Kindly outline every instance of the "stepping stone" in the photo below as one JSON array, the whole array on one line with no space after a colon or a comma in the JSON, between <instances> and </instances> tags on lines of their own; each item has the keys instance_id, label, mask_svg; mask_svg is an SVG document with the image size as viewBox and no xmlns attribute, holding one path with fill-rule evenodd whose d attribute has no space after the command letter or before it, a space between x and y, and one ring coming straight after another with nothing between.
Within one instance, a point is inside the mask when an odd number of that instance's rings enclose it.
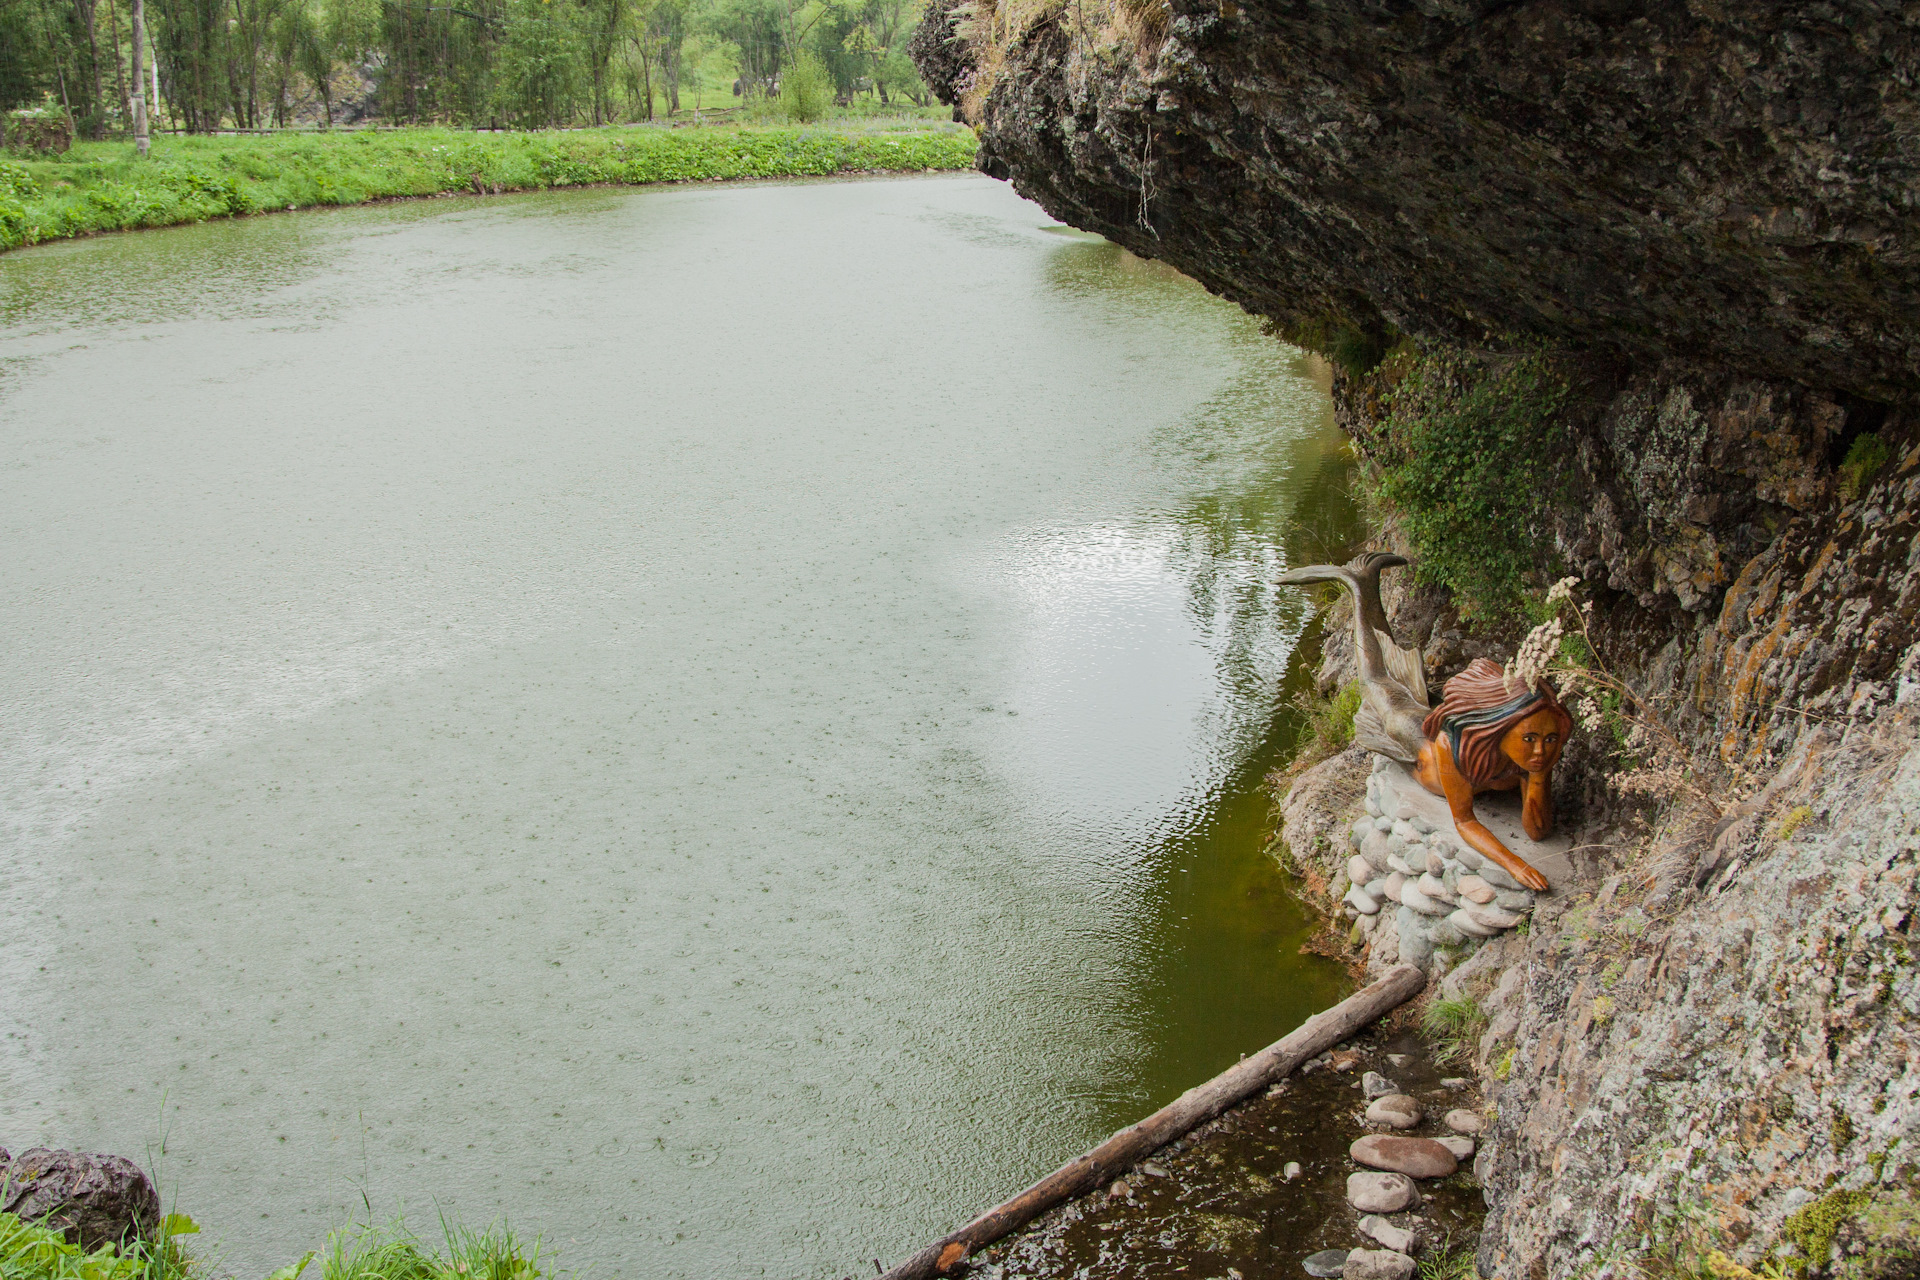
<instances>
[{"instance_id":1,"label":"stepping stone","mask_svg":"<svg viewBox=\"0 0 1920 1280\"><path fill-rule=\"evenodd\" d=\"M1423 1118L1423 1112L1416 1099L1406 1094L1394 1093L1377 1098L1367 1108L1365 1118L1369 1123L1385 1125L1395 1129L1409 1129L1417 1126Z\"/></svg>"},{"instance_id":2,"label":"stepping stone","mask_svg":"<svg viewBox=\"0 0 1920 1280\"><path fill-rule=\"evenodd\" d=\"M1416 1270L1416 1263L1405 1254L1388 1250L1370 1250L1360 1249L1349 1252L1343 1274L1346 1280L1410 1280Z\"/></svg>"},{"instance_id":3,"label":"stepping stone","mask_svg":"<svg viewBox=\"0 0 1920 1280\"><path fill-rule=\"evenodd\" d=\"M1381 1216L1369 1214L1362 1217L1358 1225L1359 1230L1389 1250L1403 1254L1412 1254L1419 1239L1414 1232L1394 1225Z\"/></svg>"},{"instance_id":4,"label":"stepping stone","mask_svg":"<svg viewBox=\"0 0 1920 1280\"><path fill-rule=\"evenodd\" d=\"M1465 1162L1475 1154L1475 1145L1472 1139L1462 1136L1449 1135L1434 1139L1442 1146L1446 1147L1458 1161Z\"/></svg>"},{"instance_id":5,"label":"stepping stone","mask_svg":"<svg viewBox=\"0 0 1920 1280\"><path fill-rule=\"evenodd\" d=\"M1347 1184L1347 1199L1352 1206L1364 1213L1394 1213L1406 1208L1418 1201L1418 1191L1412 1179L1401 1174L1390 1172L1357 1172L1349 1176Z\"/></svg>"},{"instance_id":6,"label":"stepping stone","mask_svg":"<svg viewBox=\"0 0 1920 1280\"><path fill-rule=\"evenodd\" d=\"M1362 1078L1363 1093L1369 1099L1377 1099L1401 1093L1398 1086L1376 1072L1366 1071Z\"/></svg>"},{"instance_id":7,"label":"stepping stone","mask_svg":"<svg viewBox=\"0 0 1920 1280\"><path fill-rule=\"evenodd\" d=\"M1331 1249L1318 1252L1304 1259L1302 1265L1307 1274L1317 1280L1328 1280L1332 1277L1341 1277L1350 1255L1347 1250Z\"/></svg>"},{"instance_id":8,"label":"stepping stone","mask_svg":"<svg viewBox=\"0 0 1920 1280\"><path fill-rule=\"evenodd\" d=\"M1390 1135L1369 1135L1354 1142L1350 1148L1350 1156L1356 1163L1416 1178L1427 1179L1451 1176L1458 1169L1458 1161L1447 1148L1430 1139Z\"/></svg>"},{"instance_id":9,"label":"stepping stone","mask_svg":"<svg viewBox=\"0 0 1920 1280\"><path fill-rule=\"evenodd\" d=\"M1444 1123L1458 1134L1474 1135L1481 1133L1485 1127L1484 1117L1473 1111L1462 1109L1453 1109L1444 1116Z\"/></svg>"}]
</instances>

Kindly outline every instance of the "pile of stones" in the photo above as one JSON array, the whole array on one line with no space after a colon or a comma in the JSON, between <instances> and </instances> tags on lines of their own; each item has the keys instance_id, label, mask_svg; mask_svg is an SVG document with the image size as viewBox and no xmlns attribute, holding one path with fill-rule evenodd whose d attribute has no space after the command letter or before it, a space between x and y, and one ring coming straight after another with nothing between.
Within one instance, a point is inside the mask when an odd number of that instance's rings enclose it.
<instances>
[{"instance_id":1,"label":"pile of stones","mask_svg":"<svg viewBox=\"0 0 1920 1280\"><path fill-rule=\"evenodd\" d=\"M1429 968L1436 949L1469 949L1520 924L1534 906L1535 896L1494 863L1462 845L1449 824L1436 822L1435 803L1401 767L1377 755L1365 798L1366 816L1355 822L1350 835L1356 851L1330 887L1345 916L1354 922L1358 941L1372 940L1377 954L1392 934L1391 953L1377 958Z\"/></svg>"},{"instance_id":2,"label":"pile of stones","mask_svg":"<svg viewBox=\"0 0 1920 1280\"><path fill-rule=\"evenodd\" d=\"M1369 1102L1364 1116L1369 1125L1379 1130L1355 1140L1348 1154L1359 1168L1347 1180L1347 1202L1361 1214L1358 1231L1379 1247L1323 1251L1304 1260L1305 1271L1313 1277L1341 1277L1345 1280L1411 1280L1417 1270L1416 1256L1427 1242L1420 1231L1421 1220L1411 1215L1422 1205L1419 1181L1450 1177L1475 1154L1474 1136L1485 1124L1480 1114L1460 1107L1449 1111L1443 1121L1449 1133L1437 1138L1409 1136L1402 1131L1418 1128L1427 1118L1422 1104L1389 1080L1369 1070L1362 1079Z\"/></svg>"}]
</instances>

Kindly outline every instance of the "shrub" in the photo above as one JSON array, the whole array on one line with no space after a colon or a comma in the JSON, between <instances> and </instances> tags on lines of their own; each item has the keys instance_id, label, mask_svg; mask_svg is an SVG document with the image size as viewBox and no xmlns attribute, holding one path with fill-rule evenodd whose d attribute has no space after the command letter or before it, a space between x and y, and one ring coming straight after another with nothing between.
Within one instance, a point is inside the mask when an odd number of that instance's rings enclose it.
<instances>
[{"instance_id":1,"label":"shrub","mask_svg":"<svg viewBox=\"0 0 1920 1280\"><path fill-rule=\"evenodd\" d=\"M1543 355L1528 355L1497 365L1456 354L1422 355L1387 397L1388 412L1375 454L1377 494L1398 511L1418 554L1420 579L1448 587L1466 610L1495 618L1522 611L1527 574L1553 568L1546 525L1553 503L1563 495L1570 472L1559 417L1571 396L1567 382Z\"/></svg>"},{"instance_id":2,"label":"shrub","mask_svg":"<svg viewBox=\"0 0 1920 1280\"><path fill-rule=\"evenodd\" d=\"M799 123L812 123L823 118L832 102L833 82L824 64L814 55L804 54L782 72L780 98L782 111L789 120Z\"/></svg>"}]
</instances>

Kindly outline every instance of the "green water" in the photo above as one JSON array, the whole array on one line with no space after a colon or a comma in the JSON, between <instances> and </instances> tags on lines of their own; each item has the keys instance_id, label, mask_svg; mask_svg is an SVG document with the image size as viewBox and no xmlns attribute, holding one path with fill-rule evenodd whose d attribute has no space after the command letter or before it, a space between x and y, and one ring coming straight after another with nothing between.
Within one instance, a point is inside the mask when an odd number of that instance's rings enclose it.
<instances>
[{"instance_id":1,"label":"green water","mask_svg":"<svg viewBox=\"0 0 1920 1280\"><path fill-rule=\"evenodd\" d=\"M8 641L1 655L0 1141L142 1153L165 1137L165 1184L244 1277L294 1259L350 1212L512 1220L600 1276L838 1276L913 1248L1337 999L1339 971L1297 953L1309 923L1259 851L1303 606L1269 585L1288 564L1343 549L1354 528L1338 437L1315 369L1189 281L1057 228L997 182L971 177L556 194L267 218L47 247L0 257L0 592Z\"/></svg>"}]
</instances>

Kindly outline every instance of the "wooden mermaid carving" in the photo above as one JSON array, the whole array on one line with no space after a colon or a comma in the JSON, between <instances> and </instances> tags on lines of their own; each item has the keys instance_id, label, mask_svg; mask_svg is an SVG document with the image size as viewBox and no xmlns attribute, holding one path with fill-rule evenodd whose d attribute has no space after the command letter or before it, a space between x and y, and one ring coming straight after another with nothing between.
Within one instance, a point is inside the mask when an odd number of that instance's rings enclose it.
<instances>
[{"instance_id":1,"label":"wooden mermaid carving","mask_svg":"<svg viewBox=\"0 0 1920 1280\"><path fill-rule=\"evenodd\" d=\"M1543 678L1530 689L1488 659L1476 659L1446 684L1440 706L1429 707L1423 658L1418 648L1402 648L1393 639L1379 599L1379 573L1386 568L1410 564L1403 556L1370 552L1356 569L1326 565L1307 566L1281 575L1280 583L1341 582L1353 596L1355 645L1362 686L1362 705L1355 718L1355 744L1408 765L1423 788L1446 799L1460 839L1529 888L1542 891L1550 887L1540 872L1505 847L1474 815L1473 796L1486 791L1522 789L1522 826L1536 841L1552 835L1551 773L1571 730L1571 718Z\"/></svg>"}]
</instances>

